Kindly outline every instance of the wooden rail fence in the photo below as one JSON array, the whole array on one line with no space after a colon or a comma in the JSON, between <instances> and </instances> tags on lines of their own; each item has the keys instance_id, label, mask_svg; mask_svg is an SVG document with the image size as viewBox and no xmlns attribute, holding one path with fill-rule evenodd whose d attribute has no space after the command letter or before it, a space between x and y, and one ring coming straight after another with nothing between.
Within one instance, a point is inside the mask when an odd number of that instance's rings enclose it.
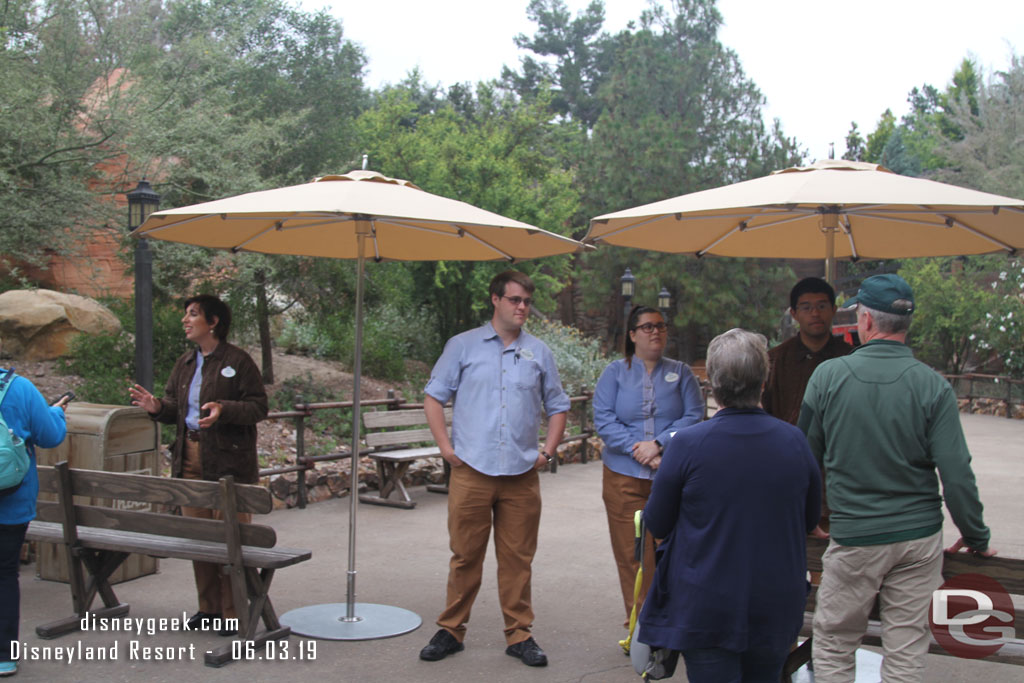
<instances>
[{"instance_id":1,"label":"wooden rail fence","mask_svg":"<svg viewBox=\"0 0 1024 683\"><path fill-rule=\"evenodd\" d=\"M260 470L260 477L272 476L294 472L304 473L308 470L315 470L317 463L347 459L351 456L347 450L320 455L306 455L305 434L305 421L313 416L316 411L332 409L352 409L353 401L306 403L299 401L288 411L270 412L265 420L290 419L294 421L296 440L296 464L280 467L265 468ZM587 440L595 435L589 409L592 393L586 392L570 398L572 406L570 411L575 417L580 430L577 434L565 435L559 445L581 440L581 458L584 463L587 458ZM388 398L362 400L360 405L369 407L384 406L389 410L421 408L423 403L408 402L396 397L393 390L388 390ZM297 477L297 507L304 509L309 501L305 475ZM550 465L552 473L557 471L558 461L556 457ZM369 455L370 449L359 450L359 456Z\"/></svg>"}]
</instances>

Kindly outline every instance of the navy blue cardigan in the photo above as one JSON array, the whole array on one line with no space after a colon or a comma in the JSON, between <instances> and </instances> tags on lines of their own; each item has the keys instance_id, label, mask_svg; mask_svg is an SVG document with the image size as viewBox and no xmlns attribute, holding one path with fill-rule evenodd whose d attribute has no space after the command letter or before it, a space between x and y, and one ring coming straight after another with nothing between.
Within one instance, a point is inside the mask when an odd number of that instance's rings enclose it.
<instances>
[{"instance_id":1,"label":"navy blue cardigan","mask_svg":"<svg viewBox=\"0 0 1024 683\"><path fill-rule=\"evenodd\" d=\"M675 649L720 648L740 653L752 647L787 649L800 631L808 588L806 577L806 537L819 521L822 489L820 470L800 430L759 410L724 409L705 422L680 430L668 444L643 516L650 532L663 540L657 551L656 576L641 613L641 640L653 646Z\"/></svg>"}]
</instances>

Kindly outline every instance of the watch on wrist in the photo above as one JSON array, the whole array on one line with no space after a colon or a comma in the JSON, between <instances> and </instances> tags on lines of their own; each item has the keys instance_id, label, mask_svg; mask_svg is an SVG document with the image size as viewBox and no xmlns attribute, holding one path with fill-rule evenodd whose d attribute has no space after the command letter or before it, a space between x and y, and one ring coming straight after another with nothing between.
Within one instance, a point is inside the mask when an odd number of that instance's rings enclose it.
<instances>
[{"instance_id":1,"label":"watch on wrist","mask_svg":"<svg viewBox=\"0 0 1024 683\"><path fill-rule=\"evenodd\" d=\"M550 463L553 459L553 458L546 450L542 449L541 451L540 449L540 453L546 460L546 461Z\"/></svg>"},{"instance_id":2,"label":"watch on wrist","mask_svg":"<svg viewBox=\"0 0 1024 683\"><path fill-rule=\"evenodd\" d=\"M654 441L658 448L659 454L661 456L664 452L664 446L661 442L656 439Z\"/></svg>"}]
</instances>

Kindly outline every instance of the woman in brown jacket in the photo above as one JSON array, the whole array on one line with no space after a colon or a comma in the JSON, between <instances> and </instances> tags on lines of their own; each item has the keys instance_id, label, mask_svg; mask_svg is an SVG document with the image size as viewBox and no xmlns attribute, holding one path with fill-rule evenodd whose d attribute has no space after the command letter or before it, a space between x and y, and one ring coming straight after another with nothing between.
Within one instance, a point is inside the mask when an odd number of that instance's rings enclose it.
<instances>
[{"instance_id":1,"label":"woman in brown jacket","mask_svg":"<svg viewBox=\"0 0 1024 683\"><path fill-rule=\"evenodd\" d=\"M239 483L257 483L256 423L266 417L268 410L267 398L259 369L247 353L226 341L231 319L230 308L216 296L198 295L186 300L183 324L186 338L199 347L183 354L177 361L166 384L164 397L159 399L138 384L129 389L132 403L145 409L157 421L176 425L176 438L172 446L172 476L215 481L226 475L233 475ZM234 635L234 630L222 620L236 618L229 581L216 564L193 562L199 600L199 611L188 621L189 629L217 629L220 635ZM220 511L183 507L182 515L192 517L220 518ZM251 515L240 512L238 520L249 523Z\"/></svg>"}]
</instances>

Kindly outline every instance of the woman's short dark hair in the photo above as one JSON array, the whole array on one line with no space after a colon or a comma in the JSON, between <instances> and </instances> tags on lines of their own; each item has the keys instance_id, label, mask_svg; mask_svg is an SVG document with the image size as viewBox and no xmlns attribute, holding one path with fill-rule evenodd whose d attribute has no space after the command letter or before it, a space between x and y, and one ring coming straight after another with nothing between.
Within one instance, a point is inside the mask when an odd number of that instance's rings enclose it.
<instances>
[{"instance_id":1,"label":"woman's short dark hair","mask_svg":"<svg viewBox=\"0 0 1024 683\"><path fill-rule=\"evenodd\" d=\"M185 311L193 303L197 304L202 312L208 324L214 325L214 318L217 318L217 322L213 329L214 335L220 340L226 340L231 324L231 314L229 306L214 295L204 294L199 294L186 299L184 303Z\"/></svg>"},{"instance_id":2,"label":"woman's short dark hair","mask_svg":"<svg viewBox=\"0 0 1024 683\"><path fill-rule=\"evenodd\" d=\"M766 337L737 327L715 337L710 343L707 351L706 370L715 400L722 407L747 409L757 407L760 401L763 386L768 377L769 367Z\"/></svg>"},{"instance_id":3,"label":"woman's short dark hair","mask_svg":"<svg viewBox=\"0 0 1024 683\"><path fill-rule=\"evenodd\" d=\"M626 332L624 336L624 357L628 368L631 368L632 357L635 355L635 343L632 339L629 333L636 330L640 316L646 314L653 314L662 315L659 310L643 305L636 305L631 310L627 319Z\"/></svg>"}]
</instances>

